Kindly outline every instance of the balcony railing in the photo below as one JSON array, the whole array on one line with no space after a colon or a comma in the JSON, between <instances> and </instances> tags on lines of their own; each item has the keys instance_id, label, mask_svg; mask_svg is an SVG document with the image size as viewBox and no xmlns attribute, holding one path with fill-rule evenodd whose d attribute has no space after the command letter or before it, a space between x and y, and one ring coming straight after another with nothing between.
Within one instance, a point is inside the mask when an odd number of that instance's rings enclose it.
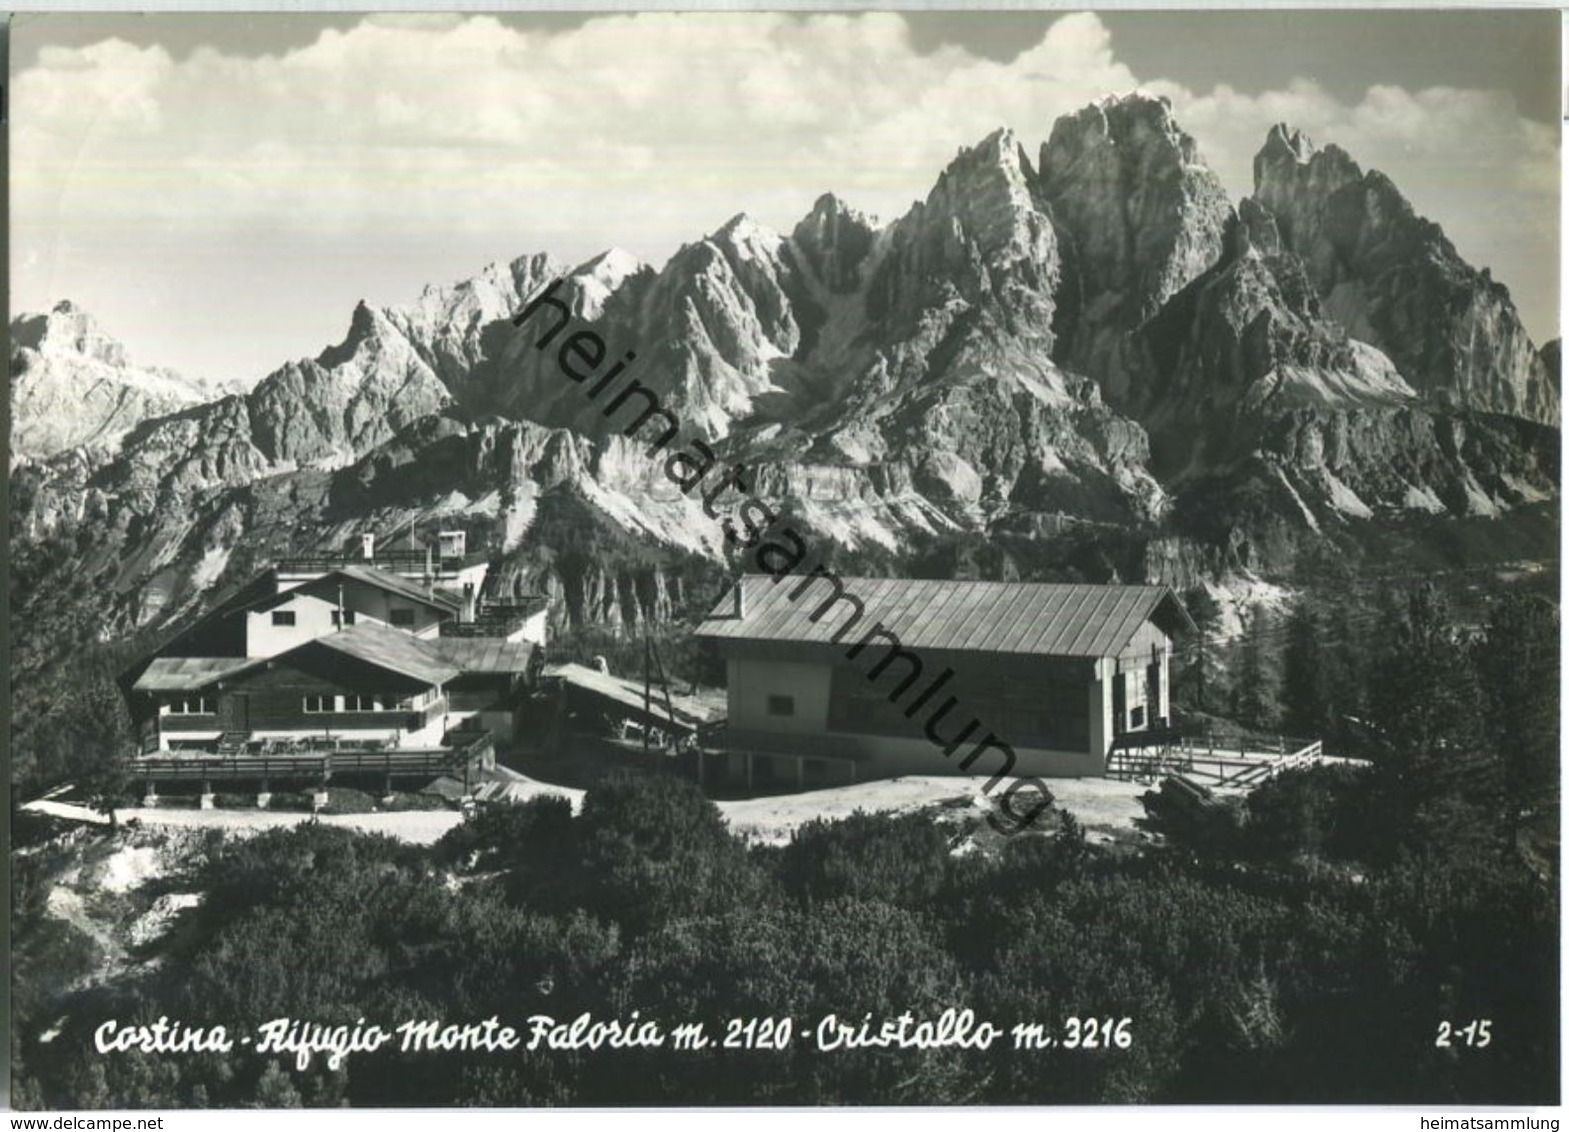
<instances>
[{"instance_id":1,"label":"balcony railing","mask_svg":"<svg viewBox=\"0 0 1569 1132\"><path fill-rule=\"evenodd\" d=\"M448 621L440 625L439 633L442 637L465 638L505 638L522 629L529 619L546 607L547 599L542 596L521 602L498 603L488 602L481 604L473 620L464 622Z\"/></svg>"},{"instance_id":2,"label":"balcony railing","mask_svg":"<svg viewBox=\"0 0 1569 1132\"><path fill-rule=\"evenodd\" d=\"M404 776L439 775L466 765L469 760L481 755L492 740L488 732L467 734L453 733L451 746L411 748L382 747L364 740L334 748L321 747L285 751L277 749L261 750L255 740L247 744L244 752L233 755L200 754L143 756L133 760L128 767L132 777L143 781L328 780L335 774L370 773Z\"/></svg>"},{"instance_id":3,"label":"balcony railing","mask_svg":"<svg viewBox=\"0 0 1569 1132\"><path fill-rule=\"evenodd\" d=\"M278 561L277 568L281 574L321 573L351 565L369 566L399 574L431 572L442 575L454 575L465 567L487 561L483 555L447 556L415 550L404 551L391 550L376 552L373 558L367 558L361 554L348 552L316 552L289 556Z\"/></svg>"}]
</instances>

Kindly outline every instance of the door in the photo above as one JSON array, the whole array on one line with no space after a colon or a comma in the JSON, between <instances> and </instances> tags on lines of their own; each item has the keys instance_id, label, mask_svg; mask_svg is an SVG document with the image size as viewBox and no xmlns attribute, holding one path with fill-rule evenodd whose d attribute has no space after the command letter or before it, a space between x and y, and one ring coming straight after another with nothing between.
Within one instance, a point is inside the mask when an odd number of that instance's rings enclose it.
<instances>
[{"instance_id":1,"label":"door","mask_svg":"<svg viewBox=\"0 0 1569 1132\"><path fill-rule=\"evenodd\" d=\"M220 699L218 714L219 730L223 732L239 731L250 732L249 693L241 692L224 693Z\"/></svg>"}]
</instances>

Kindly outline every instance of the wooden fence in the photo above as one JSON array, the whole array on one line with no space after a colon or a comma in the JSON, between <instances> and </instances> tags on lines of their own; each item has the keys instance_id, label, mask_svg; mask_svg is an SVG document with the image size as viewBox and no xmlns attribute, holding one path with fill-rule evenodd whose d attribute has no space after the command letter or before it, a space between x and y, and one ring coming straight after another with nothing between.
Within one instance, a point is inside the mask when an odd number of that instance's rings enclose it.
<instances>
[{"instance_id":1,"label":"wooden fence","mask_svg":"<svg viewBox=\"0 0 1569 1132\"><path fill-rule=\"evenodd\" d=\"M1269 742L1238 736L1229 738L1189 738L1166 733L1147 736L1121 736L1108 758L1107 777L1125 780L1158 778L1171 775L1202 776L1211 787L1250 788L1284 771L1318 763L1324 758L1322 741L1280 736Z\"/></svg>"}]
</instances>

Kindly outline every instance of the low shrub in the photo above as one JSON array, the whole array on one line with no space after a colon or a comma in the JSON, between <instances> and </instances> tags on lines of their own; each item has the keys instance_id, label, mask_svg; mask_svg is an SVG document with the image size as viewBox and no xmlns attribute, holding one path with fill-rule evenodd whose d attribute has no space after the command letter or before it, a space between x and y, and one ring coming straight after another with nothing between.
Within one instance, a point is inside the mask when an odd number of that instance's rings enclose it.
<instances>
[{"instance_id":1,"label":"low shrub","mask_svg":"<svg viewBox=\"0 0 1569 1132\"><path fill-rule=\"evenodd\" d=\"M322 812L329 815L340 814L358 814L375 812L378 808L376 800L365 792L349 788L332 787L327 790L328 801Z\"/></svg>"}]
</instances>

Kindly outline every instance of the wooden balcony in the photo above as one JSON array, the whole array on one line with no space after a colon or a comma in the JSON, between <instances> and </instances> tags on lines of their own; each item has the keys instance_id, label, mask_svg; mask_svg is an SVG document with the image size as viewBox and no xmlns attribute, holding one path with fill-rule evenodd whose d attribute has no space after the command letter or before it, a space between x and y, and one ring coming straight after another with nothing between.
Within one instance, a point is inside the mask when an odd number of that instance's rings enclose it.
<instances>
[{"instance_id":1,"label":"wooden balcony","mask_svg":"<svg viewBox=\"0 0 1569 1132\"><path fill-rule=\"evenodd\" d=\"M400 748L359 740L246 741L237 753L161 753L137 757L128 764L131 777L146 782L197 781L328 781L336 775L373 774L395 777L436 777L449 772L461 776L474 759L483 756L492 743L489 733L453 733L453 745L438 747Z\"/></svg>"}]
</instances>

